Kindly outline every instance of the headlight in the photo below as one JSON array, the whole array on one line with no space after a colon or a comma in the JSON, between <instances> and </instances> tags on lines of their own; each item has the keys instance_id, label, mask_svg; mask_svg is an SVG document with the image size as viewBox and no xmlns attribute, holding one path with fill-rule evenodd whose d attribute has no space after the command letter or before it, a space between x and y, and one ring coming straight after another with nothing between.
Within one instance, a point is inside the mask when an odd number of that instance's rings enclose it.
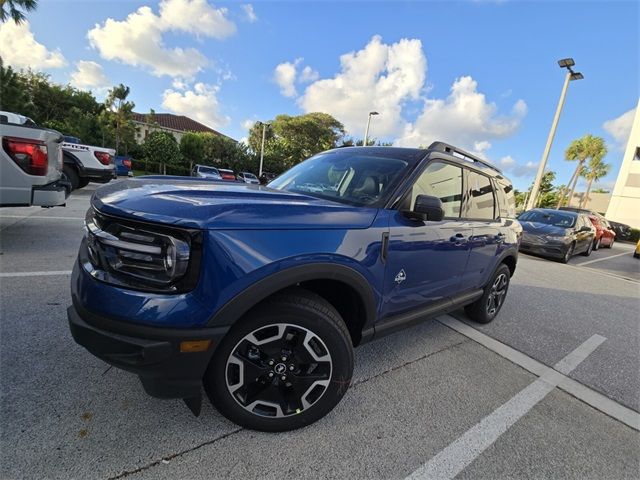
<instances>
[{"instance_id":1,"label":"headlight","mask_svg":"<svg viewBox=\"0 0 640 480\"><path fill-rule=\"evenodd\" d=\"M563 242L568 240L570 238L567 236L561 236L549 235L545 235L545 237L547 240L556 241L561 241Z\"/></svg>"},{"instance_id":2,"label":"headlight","mask_svg":"<svg viewBox=\"0 0 640 480\"><path fill-rule=\"evenodd\" d=\"M103 215L90 208L85 219L86 254L85 269L96 278L106 282L144 290L178 292L191 290L197 282L202 233L135 222Z\"/></svg>"}]
</instances>

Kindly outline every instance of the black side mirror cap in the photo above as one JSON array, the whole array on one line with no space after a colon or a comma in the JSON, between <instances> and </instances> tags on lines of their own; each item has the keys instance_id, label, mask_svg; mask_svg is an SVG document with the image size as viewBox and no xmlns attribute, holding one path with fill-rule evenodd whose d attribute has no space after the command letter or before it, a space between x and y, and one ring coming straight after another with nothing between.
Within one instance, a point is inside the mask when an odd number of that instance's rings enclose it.
<instances>
[{"instance_id":1,"label":"black side mirror cap","mask_svg":"<svg viewBox=\"0 0 640 480\"><path fill-rule=\"evenodd\" d=\"M416 199L413 211L406 211L402 213L408 217L413 219L425 221L441 221L444 216L444 211L442 203L438 197L426 195L418 195Z\"/></svg>"}]
</instances>

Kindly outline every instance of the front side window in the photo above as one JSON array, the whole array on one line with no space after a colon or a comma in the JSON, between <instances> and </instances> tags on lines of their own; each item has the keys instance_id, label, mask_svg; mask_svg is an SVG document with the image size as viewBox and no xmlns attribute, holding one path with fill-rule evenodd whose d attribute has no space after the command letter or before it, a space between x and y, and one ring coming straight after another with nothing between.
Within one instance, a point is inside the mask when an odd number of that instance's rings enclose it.
<instances>
[{"instance_id":1,"label":"front side window","mask_svg":"<svg viewBox=\"0 0 640 480\"><path fill-rule=\"evenodd\" d=\"M357 206L376 206L382 204L394 190L409 168L409 162L395 157L391 154L359 153L356 148L345 151L332 151L319 154L295 166L270 183L268 187L280 190L295 192Z\"/></svg>"},{"instance_id":2,"label":"front side window","mask_svg":"<svg viewBox=\"0 0 640 480\"><path fill-rule=\"evenodd\" d=\"M490 179L486 176L469 170L468 175L469 183L467 188L468 194L468 198L467 217L472 219L491 220L495 218L495 202L493 188Z\"/></svg>"},{"instance_id":3,"label":"front side window","mask_svg":"<svg viewBox=\"0 0 640 480\"><path fill-rule=\"evenodd\" d=\"M440 199L443 206L445 218L460 218L462 194L462 169L456 166L440 162L434 162L429 164L417 180L408 194L410 197L410 210L414 209L416 200L419 195L425 195L434 196Z\"/></svg>"}]
</instances>

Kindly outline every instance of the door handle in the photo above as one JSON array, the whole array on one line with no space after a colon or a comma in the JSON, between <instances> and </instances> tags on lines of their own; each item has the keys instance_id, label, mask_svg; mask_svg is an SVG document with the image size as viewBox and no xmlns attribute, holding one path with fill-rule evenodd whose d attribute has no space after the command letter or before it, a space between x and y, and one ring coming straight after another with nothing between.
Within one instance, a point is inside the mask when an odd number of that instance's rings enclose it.
<instances>
[{"instance_id":1,"label":"door handle","mask_svg":"<svg viewBox=\"0 0 640 480\"><path fill-rule=\"evenodd\" d=\"M450 237L450 242L452 242L456 244L457 245L459 245L466 242L465 236L461 233L458 233Z\"/></svg>"},{"instance_id":2,"label":"door handle","mask_svg":"<svg viewBox=\"0 0 640 480\"><path fill-rule=\"evenodd\" d=\"M495 235L494 238L497 242L503 242L505 238L506 235L503 233L499 233Z\"/></svg>"}]
</instances>

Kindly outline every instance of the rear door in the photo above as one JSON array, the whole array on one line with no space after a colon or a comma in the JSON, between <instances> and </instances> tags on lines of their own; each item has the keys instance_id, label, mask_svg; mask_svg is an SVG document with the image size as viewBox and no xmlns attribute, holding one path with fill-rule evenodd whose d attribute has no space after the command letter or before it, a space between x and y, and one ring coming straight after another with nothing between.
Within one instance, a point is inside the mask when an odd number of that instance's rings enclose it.
<instances>
[{"instance_id":1,"label":"rear door","mask_svg":"<svg viewBox=\"0 0 640 480\"><path fill-rule=\"evenodd\" d=\"M471 290L483 287L496 266L499 248L504 240L506 234L502 231L502 224L493 184L490 177L474 170L465 169L467 178L465 192L466 201L463 214L472 230L469 259L464 274L462 286L464 290Z\"/></svg>"},{"instance_id":2,"label":"rear door","mask_svg":"<svg viewBox=\"0 0 640 480\"><path fill-rule=\"evenodd\" d=\"M381 317L390 317L433 304L444 301L459 292L461 280L469 254L469 238L472 233L471 227L460 218L462 201L463 183L462 168L457 165L434 159L425 168L405 196L399 208L390 214L389 240L386 258L383 304ZM418 195L432 195L441 199L445 213L444 219L438 222L430 221L412 220L403 215L402 210L412 210Z\"/></svg>"}]
</instances>

